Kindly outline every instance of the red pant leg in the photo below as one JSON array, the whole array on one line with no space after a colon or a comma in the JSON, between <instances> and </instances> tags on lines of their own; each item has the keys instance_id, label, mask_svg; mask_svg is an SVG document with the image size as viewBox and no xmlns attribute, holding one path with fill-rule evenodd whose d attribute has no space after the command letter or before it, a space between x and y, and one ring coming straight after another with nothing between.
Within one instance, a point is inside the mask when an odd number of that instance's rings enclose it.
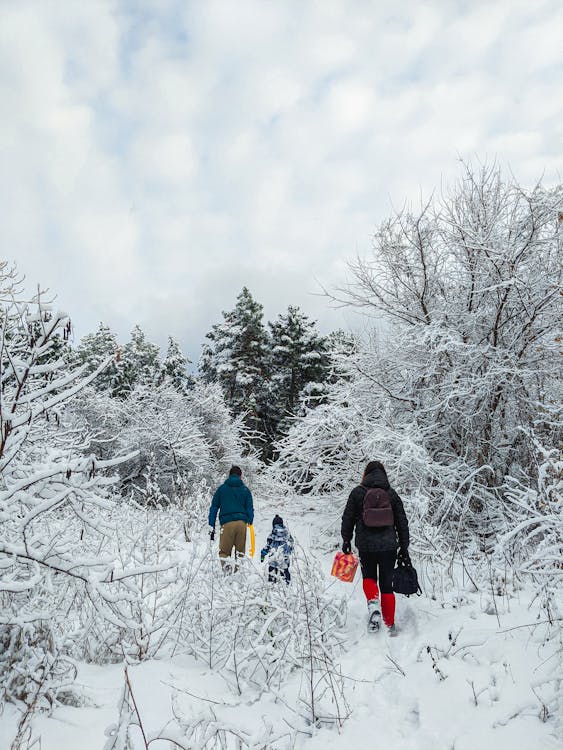
<instances>
[{"instance_id":1,"label":"red pant leg","mask_svg":"<svg viewBox=\"0 0 563 750\"><path fill-rule=\"evenodd\" d=\"M375 580L370 578L363 578L363 588L367 601L370 601L379 598L379 590L377 584Z\"/></svg>"},{"instance_id":2,"label":"red pant leg","mask_svg":"<svg viewBox=\"0 0 563 750\"><path fill-rule=\"evenodd\" d=\"M382 615L384 622L388 627L394 624L395 610L395 595L392 593L383 593L381 596L381 601Z\"/></svg>"}]
</instances>

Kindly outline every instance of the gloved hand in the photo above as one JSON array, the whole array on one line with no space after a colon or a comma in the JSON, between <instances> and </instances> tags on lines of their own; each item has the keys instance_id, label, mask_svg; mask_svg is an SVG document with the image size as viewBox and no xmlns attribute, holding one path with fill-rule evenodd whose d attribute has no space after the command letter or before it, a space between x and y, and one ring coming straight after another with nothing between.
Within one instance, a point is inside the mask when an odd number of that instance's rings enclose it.
<instances>
[{"instance_id":1,"label":"gloved hand","mask_svg":"<svg viewBox=\"0 0 563 750\"><path fill-rule=\"evenodd\" d=\"M211 526L209 526L208 529L209 536L211 541L214 541L215 535L215 528Z\"/></svg>"},{"instance_id":2,"label":"gloved hand","mask_svg":"<svg viewBox=\"0 0 563 750\"><path fill-rule=\"evenodd\" d=\"M343 541L342 548L343 553L346 554L350 554L351 552L351 542L349 541Z\"/></svg>"},{"instance_id":3,"label":"gloved hand","mask_svg":"<svg viewBox=\"0 0 563 750\"><path fill-rule=\"evenodd\" d=\"M403 562L408 565L410 564L410 558L408 552L408 548L400 548L398 549L397 558L398 560Z\"/></svg>"}]
</instances>

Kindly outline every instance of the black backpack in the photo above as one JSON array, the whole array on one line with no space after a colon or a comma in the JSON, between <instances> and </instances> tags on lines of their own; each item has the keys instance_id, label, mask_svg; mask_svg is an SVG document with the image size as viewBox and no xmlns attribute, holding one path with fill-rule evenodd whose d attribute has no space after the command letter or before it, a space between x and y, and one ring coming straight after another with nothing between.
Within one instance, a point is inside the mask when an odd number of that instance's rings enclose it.
<instances>
[{"instance_id":1,"label":"black backpack","mask_svg":"<svg viewBox=\"0 0 563 750\"><path fill-rule=\"evenodd\" d=\"M381 488L366 488L366 493L364 497L362 519L365 525L369 528L390 526L394 526L394 516L388 492Z\"/></svg>"},{"instance_id":2,"label":"black backpack","mask_svg":"<svg viewBox=\"0 0 563 750\"><path fill-rule=\"evenodd\" d=\"M401 554L397 560L397 567L393 570L392 587L394 592L400 594L407 596L407 597L414 594L421 595L422 591L419 585L417 573L410 560L409 554Z\"/></svg>"}]
</instances>

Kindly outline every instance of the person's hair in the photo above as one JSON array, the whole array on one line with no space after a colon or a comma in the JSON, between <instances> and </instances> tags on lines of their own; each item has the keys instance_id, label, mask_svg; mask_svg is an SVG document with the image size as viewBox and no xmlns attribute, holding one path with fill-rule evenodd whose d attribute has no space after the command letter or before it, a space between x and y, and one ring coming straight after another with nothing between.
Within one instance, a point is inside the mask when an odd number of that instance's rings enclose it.
<instances>
[{"instance_id":1,"label":"person's hair","mask_svg":"<svg viewBox=\"0 0 563 750\"><path fill-rule=\"evenodd\" d=\"M371 473L376 470L380 470L386 475L386 471L384 465L379 461L370 461L366 466L363 474L362 481Z\"/></svg>"},{"instance_id":2,"label":"person's hair","mask_svg":"<svg viewBox=\"0 0 563 750\"><path fill-rule=\"evenodd\" d=\"M235 465L234 465L230 468L229 472L229 476L234 474L240 477L242 476L242 472L241 468Z\"/></svg>"}]
</instances>

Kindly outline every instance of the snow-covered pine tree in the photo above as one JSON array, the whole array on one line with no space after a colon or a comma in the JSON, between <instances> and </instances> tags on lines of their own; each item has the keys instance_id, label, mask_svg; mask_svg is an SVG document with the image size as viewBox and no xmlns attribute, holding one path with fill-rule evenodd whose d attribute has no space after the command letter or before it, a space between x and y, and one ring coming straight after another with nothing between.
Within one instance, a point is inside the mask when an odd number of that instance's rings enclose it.
<instances>
[{"instance_id":1,"label":"snow-covered pine tree","mask_svg":"<svg viewBox=\"0 0 563 750\"><path fill-rule=\"evenodd\" d=\"M84 335L75 350L71 352L68 358L71 365L85 367L85 372L89 374L98 368L103 361L110 360L107 366L94 381L92 385L98 392L105 392L113 394L122 376L122 367L119 357L119 345L115 335L108 326L100 322L97 332Z\"/></svg>"},{"instance_id":2,"label":"snow-covered pine tree","mask_svg":"<svg viewBox=\"0 0 563 750\"><path fill-rule=\"evenodd\" d=\"M222 323L213 325L212 329L206 336L211 343L204 345L199 367L204 382L218 382L222 388L229 406L235 415L243 413L248 427L260 433L263 429L261 406L264 396L264 382L267 377L268 355L268 335L263 323L263 306L254 300L249 290L245 286L238 296L235 307L232 311L222 313L224 319Z\"/></svg>"},{"instance_id":3,"label":"snow-covered pine tree","mask_svg":"<svg viewBox=\"0 0 563 750\"><path fill-rule=\"evenodd\" d=\"M276 440L287 428L292 418L298 411L302 399L306 398L309 405L315 405L322 397L330 372L331 365L328 350L327 340L318 333L315 322L310 320L297 306L289 306L287 312L279 315L277 320L269 324L271 332L270 363L269 370L268 397L263 410L266 416L267 433L271 441Z\"/></svg>"},{"instance_id":4,"label":"snow-covered pine tree","mask_svg":"<svg viewBox=\"0 0 563 750\"><path fill-rule=\"evenodd\" d=\"M172 336L168 336L168 348L164 359L161 368L160 382L170 383L179 393L185 393L187 389L193 386L193 378L190 377L187 371L188 360L181 351L179 344Z\"/></svg>"},{"instance_id":5,"label":"snow-covered pine tree","mask_svg":"<svg viewBox=\"0 0 563 750\"><path fill-rule=\"evenodd\" d=\"M130 340L123 348L120 355L121 370L120 375L115 391L116 395L123 397L132 392L137 385L144 386L149 386L157 383L161 373L160 352L159 347L149 341L140 326L136 325L132 330Z\"/></svg>"}]
</instances>

